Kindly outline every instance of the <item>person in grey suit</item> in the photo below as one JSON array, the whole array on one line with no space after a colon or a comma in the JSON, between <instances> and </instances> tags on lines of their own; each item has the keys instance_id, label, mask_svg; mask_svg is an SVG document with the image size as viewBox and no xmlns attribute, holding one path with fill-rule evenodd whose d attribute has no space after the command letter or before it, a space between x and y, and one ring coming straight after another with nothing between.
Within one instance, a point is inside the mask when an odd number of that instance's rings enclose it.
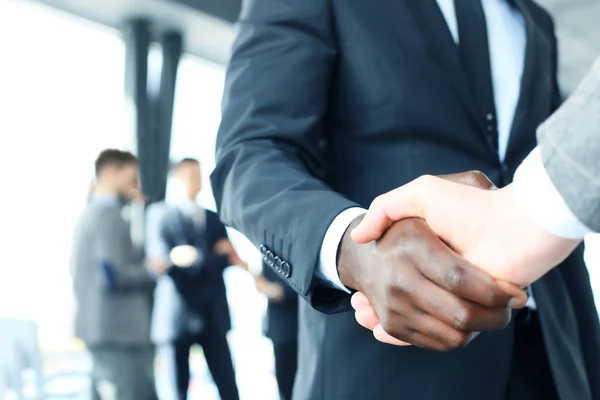
<instances>
[{"instance_id":1,"label":"person in grey suit","mask_svg":"<svg viewBox=\"0 0 600 400\"><path fill-rule=\"evenodd\" d=\"M424 177L382 196L374 202L363 220L353 232L353 238L361 244L378 238L389 223L408 217L422 217L439 236L470 261L499 278L523 286L535 281L561 262L577 247L586 234L600 231L600 57L574 93L537 131L539 144L517 169L513 184L498 190L487 191L451 182L444 178ZM400 344L383 332L375 315L364 295L359 294L353 299L360 325L376 330L376 336L385 342Z\"/></svg>"},{"instance_id":2,"label":"person in grey suit","mask_svg":"<svg viewBox=\"0 0 600 400\"><path fill-rule=\"evenodd\" d=\"M134 246L130 234L130 223L123 218L123 204L139 196L137 159L130 153L108 148L100 154L95 164L97 182L75 228L72 255L72 271L77 308L75 318L75 335L84 342L91 355L93 364L92 371L93 397L97 399L132 400L156 400L154 385L153 364L154 351L149 338L150 326L151 296L155 281L147 271L143 252Z\"/></svg>"},{"instance_id":3,"label":"person in grey suit","mask_svg":"<svg viewBox=\"0 0 600 400\"><path fill-rule=\"evenodd\" d=\"M231 265L244 265L230 243L225 228L214 213L200 207L195 200L201 189L201 171L199 161L188 158L179 162L174 169L176 180L183 192L181 198L169 204L159 203L151 205L148 210L146 228L146 253L162 260L165 266L165 272L157 277L151 335L153 341L157 346L159 356L167 371L169 399L186 399L190 379L189 356L191 347L196 343L202 346L208 367L223 400L235 400L239 398L234 369L226 335L231 328L230 316L223 277L223 270Z\"/></svg>"}]
</instances>

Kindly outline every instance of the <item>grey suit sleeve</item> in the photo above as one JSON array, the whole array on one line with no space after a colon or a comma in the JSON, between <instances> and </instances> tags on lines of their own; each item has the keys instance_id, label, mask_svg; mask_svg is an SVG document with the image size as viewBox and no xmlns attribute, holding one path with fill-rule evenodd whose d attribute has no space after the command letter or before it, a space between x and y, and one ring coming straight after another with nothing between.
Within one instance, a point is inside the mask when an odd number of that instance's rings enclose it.
<instances>
[{"instance_id":1,"label":"grey suit sleeve","mask_svg":"<svg viewBox=\"0 0 600 400\"><path fill-rule=\"evenodd\" d=\"M128 226L118 213L111 212L105 214L98 222L96 228L96 239L97 259L101 264L97 267L104 272L104 276L108 284L108 289L120 291L149 290L154 286L154 280L146 268L142 252L135 249L130 237Z\"/></svg>"},{"instance_id":2,"label":"grey suit sleeve","mask_svg":"<svg viewBox=\"0 0 600 400\"><path fill-rule=\"evenodd\" d=\"M289 269L279 268L277 272L294 290L323 311L328 311L315 293L313 279L321 244L328 226L340 212L357 204L330 189L324 182L325 171L322 145L326 139L324 120L336 55L336 46L329 0L246 0L243 4L238 33L227 73L223 101L223 116L217 139L216 168L211 177L212 185L220 216L224 223L240 231L257 246L263 245L277 257L290 265Z\"/></svg>"},{"instance_id":3,"label":"grey suit sleeve","mask_svg":"<svg viewBox=\"0 0 600 400\"><path fill-rule=\"evenodd\" d=\"M538 139L541 150L544 166L548 175L573 213L581 222L594 231L600 231L600 57L577 89L557 111L538 129Z\"/></svg>"}]
</instances>

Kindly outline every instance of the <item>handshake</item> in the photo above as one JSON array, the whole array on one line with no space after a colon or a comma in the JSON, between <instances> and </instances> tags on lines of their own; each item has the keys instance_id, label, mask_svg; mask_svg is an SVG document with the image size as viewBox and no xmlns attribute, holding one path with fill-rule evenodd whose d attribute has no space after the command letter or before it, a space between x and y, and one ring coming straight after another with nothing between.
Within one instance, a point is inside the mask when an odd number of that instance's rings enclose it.
<instances>
[{"instance_id":1,"label":"handshake","mask_svg":"<svg viewBox=\"0 0 600 400\"><path fill-rule=\"evenodd\" d=\"M510 321L511 309L524 307L528 298L522 288L536 280L567 257L580 242L553 236L530 221L519 209L511 186L499 190L480 172L468 172L460 174L437 177L425 176L375 199L364 217L357 218L344 235L338 253L338 271L343 284L357 291L352 298L356 319L363 326L374 331L375 337L382 342L398 345L410 345L442 351L463 347L481 331L501 329Z\"/></svg>"}]
</instances>

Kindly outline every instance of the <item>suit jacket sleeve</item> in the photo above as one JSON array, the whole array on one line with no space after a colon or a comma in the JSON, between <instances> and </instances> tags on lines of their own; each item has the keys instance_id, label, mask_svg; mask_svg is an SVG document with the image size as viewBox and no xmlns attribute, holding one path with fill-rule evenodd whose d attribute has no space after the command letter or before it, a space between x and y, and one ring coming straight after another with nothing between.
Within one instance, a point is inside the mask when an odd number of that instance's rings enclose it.
<instances>
[{"instance_id":1,"label":"suit jacket sleeve","mask_svg":"<svg viewBox=\"0 0 600 400\"><path fill-rule=\"evenodd\" d=\"M600 230L600 132L600 58L572 95L538 130L538 140L545 169L550 179L570 209L578 219L588 227L596 231ZM584 262L579 262L562 272L574 305L575 311L578 315L579 327L589 381L594 398L600 397L600 361L597 354L600 347L600 329L588 272ZM578 249L571 257L583 258L582 249Z\"/></svg>"},{"instance_id":2,"label":"suit jacket sleeve","mask_svg":"<svg viewBox=\"0 0 600 400\"><path fill-rule=\"evenodd\" d=\"M313 283L320 247L328 226L341 211L358 205L329 188L325 183L323 147L327 134L323 121L327 109L330 78L334 69L336 46L332 29L330 4L329 0L248 0L243 4L238 34L227 74L223 102L223 117L217 140L217 166L211 177L214 192L221 218L226 224L240 231L256 245L263 245L279 260L287 263L285 269L279 268L278 274L298 293L322 311L334 311Z\"/></svg>"},{"instance_id":3,"label":"suit jacket sleeve","mask_svg":"<svg viewBox=\"0 0 600 400\"><path fill-rule=\"evenodd\" d=\"M100 263L99 268L102 268L107 281L105 285L107 289L119 291L131 291L142 290L147 291L153 287L154 281L145 267L144 258L141 252L134 251L134 246L127 232L123 235L117 234L116 229L124 229L128 232L128 226L121 218L120 213L108 212L97 222L96 233L96 240L97 258ZM122 240L123 236L127 237L129 240Z\"/></svg>"},{"instance_id":4,"label":"suit jacket sleeve","mask_svg":"<svg viewBox=\"0 0 600 400\"><path fill-rule=\"evenodd\" d=\"M297 297L297 293L288 285L282 279L279 275L270 268L263 263L263 275L268 281L277 283L282 284L284 292L284 300L288 300Z\"/></svg>"},{"instance_id":5,"label":"suit jacket sleeve","mask_svg":"<svg viewBox=\"0 0 600 400\"><path fill-rule=\"evenodd\" d=\"M600 231L600 95L600 57L576 90L558 110L538 129L538 139L541 150L544 166L550 178L571 210L581 222L596 232Z\"/></svg>"},{"instance_id":6,"label":"suit jacket sleeve","mask_svg":"<svg viewBox=\"0 0 600 400\"><path fill-rule=\"evenodd\" d=\"M284 282L283 281L282 285L284 293L284 299L287 300L293 299L298 297L298 295L289 285Z\"/></svg>"}]
</instances>

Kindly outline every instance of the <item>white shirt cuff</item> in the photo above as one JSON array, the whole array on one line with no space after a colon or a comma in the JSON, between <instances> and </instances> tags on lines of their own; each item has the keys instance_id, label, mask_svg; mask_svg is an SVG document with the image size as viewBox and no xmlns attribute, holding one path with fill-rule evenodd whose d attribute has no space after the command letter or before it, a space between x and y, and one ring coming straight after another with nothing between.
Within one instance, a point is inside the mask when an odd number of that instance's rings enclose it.
<instances>
[{"instance_id":1,"label":"white shirt cuff","mask_svg":"<svg viewBox=\"0 0 600 400\"><path fill-rule=\"evenodd\" d=\"M578 220L569 208L547 174L543 164L540 148L536 147L523 162L516 171L513 186L517 204L524 213L528 217L537 225L553 235L569 239L581 239L592 231Z\"/></svg>"},{"instance_id":2,"label":"white shirt cuff","mask_svg":"<svg viewBox=\"0 0 600 400\"><path fill-rule=\"evenodd\" d=\"M355 207L344 210L336 217L329 227L325 235L320 252L319 265L315 274L317 278L334 288L350 294L350 290L342 283L338 273L337 264L337 254L340 243L349 225L359 216L364 214L368 211L359 207Z\"/></svg>"}]
</instances>

